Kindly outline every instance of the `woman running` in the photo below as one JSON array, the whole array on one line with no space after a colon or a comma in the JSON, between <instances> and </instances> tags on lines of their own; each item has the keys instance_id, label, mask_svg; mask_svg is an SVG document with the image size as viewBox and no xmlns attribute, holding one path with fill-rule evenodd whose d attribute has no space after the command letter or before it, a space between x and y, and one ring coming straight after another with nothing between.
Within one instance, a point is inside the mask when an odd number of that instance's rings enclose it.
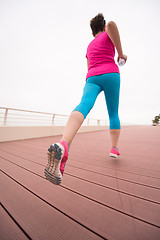
<instances>
[{"instance_id":1,"label":"woman running","mask_svg":"<svg viewBox=\"0 0 160 240\"><path fill-rule=\"evenodd\" d=\"M110 128L110 133L112 145L112 148L110 152L110 157L114 157L117 158L120 154L117 146L121 128L118 113L119 102L120 80L120 76L119 69L114 60L115 52L115 47L118 54L118 63L121 58L126 62L127 56L123 54L119 33L118 29L116 25L113 21L108 22L107 25L102 14L99 14L90 21L90 25L94 38L88 46L86 55L88 66L88 72L86 78L86 82L84 87L83 94L80 104L74 109L70 116L61 139L58 143L52 144L48 150L48 163L45 169L45 175L48 180L55 184L59 185L61 182L66 162L68 158L68 149L75 135L86 117L94 105L97 97L101 91L104 91L107 108L108 109Z\"/></svg>"}]
</instances>

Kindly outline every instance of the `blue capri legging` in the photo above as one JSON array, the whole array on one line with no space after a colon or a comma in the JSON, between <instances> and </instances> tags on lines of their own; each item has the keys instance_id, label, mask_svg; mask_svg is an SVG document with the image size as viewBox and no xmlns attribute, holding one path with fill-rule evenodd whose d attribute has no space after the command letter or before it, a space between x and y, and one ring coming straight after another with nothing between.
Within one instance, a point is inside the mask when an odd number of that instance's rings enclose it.
<instances>
[{"instance_id":1,"label":"blue capri legging","mask_svg":"<svg viewBox=\"0 0 160 240\"><path fill-rule=\"evenodd\" d=\"M97 97L101 91L104 91L106 103L108 111L110 124L110 129L119 129L121 128L118 113L119 101L120 81L120 74L118 73L106 73L108 74L96 75L98 76L93 76L87 79L85 86L84 85L83 95L80 104L72 111L78 111L82 113L84 117L85 118L93 107Z\"/></svg>"}]
</instances>

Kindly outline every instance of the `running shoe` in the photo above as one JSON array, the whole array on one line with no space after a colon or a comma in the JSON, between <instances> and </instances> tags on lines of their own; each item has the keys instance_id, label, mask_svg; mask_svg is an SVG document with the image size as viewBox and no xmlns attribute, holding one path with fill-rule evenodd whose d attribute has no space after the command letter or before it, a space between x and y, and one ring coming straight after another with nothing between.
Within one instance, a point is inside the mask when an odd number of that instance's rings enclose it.
<instances>
[{"instance_id":1,"label":"running shoe","mask_svg":"<svg viewBox=\"0 0 160 240\"><path fill-rule=\"evenodd\" d=\"M110 157L117 158L121 155L120 154L118 148L112 148L110 152Z\"/></svg>"},{"instance_id":2,"label":"running shoe","mask_svg":"<svg viewBox=\"0 0 160 240\"><path fill-rule=\"evenodd\" d=\"M68 159L68 144L67 142L62 140L63 141L59 141L59 142L52 145L50 147L48 150L48 163L44 171L44 172L46 179L53 183L57 185L60 185L62 180L62 178L64 171L67 159Z\"/></svg>"}]
</instances>

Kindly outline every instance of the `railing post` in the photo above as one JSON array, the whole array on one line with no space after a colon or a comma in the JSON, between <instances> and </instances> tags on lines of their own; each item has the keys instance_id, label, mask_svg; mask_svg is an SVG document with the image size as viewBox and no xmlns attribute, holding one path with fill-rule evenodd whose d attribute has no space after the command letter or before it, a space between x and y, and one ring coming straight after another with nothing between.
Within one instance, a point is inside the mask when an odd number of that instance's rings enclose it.
<instances>
[{"instance_id":1,"label":"railing post","mask_svg":"<svg viewBox=\"0 0 160 240\"><path fill-rule=\"evenodd\" d=\"M7 118L8 112L8 108L6 108L4 119L4 125L8 124L7 123Z\"/></svg>"},{"instance_id":2,"label":"railing post","mask_svg":"<svg viewBox=\"0 0 160 240\"><path fill-rule=\"evenodd\" d=\"M53 114L52 121L52 125L53 127L54 123L55 114Z\"/></svg>"},{"instance_id":3,"label":"railing post","mask_svg":"<svg viewBox=\"0 0 160 240\"><path fill-rule=\"evenodd\" d=\"M100 123L100 120L97 120L97 124L99 127Z\"/></svg>"}]
</instances>

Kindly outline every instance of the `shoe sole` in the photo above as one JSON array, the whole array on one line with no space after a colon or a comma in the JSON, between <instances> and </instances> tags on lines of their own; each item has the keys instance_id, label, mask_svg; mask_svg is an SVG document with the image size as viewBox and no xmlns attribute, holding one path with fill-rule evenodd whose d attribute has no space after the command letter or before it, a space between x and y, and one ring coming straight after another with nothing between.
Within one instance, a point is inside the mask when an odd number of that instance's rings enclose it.
<instances>
[{"instance_id":1,"label":"shoe sole","mask_svg":"<svg viewBox=\"0 0 160 240\"><path fill-rule=\"evenodd\" d=\"M53 174L52 174L48 171L46 170L48 169L45 169L44 173L47 180L56 185L60 185L61 183L62 178L61 180L61 178L57 177Z\"/></svg>"},{"instance_id":2,"label":"shoe sole","mask_svg":"<svg viewBox=\"0 0 160 240\"><path fill-rule=\"evenodd\" d=\"M60 147L56 144L53 145L52 144L48 150L49 152L53 154L52 158L50 160L50 164L51 166L51 161L54 161L52 162L53 168L52 168L53 170L55 164L58 167L55 167L54 171L55 173L58 169L60 172L59 165L60 167L60 163L62 159L61 154L62 154L62 150L61 147ZM47 169L47 165L44 171L44 174L47 180L56 185L60 185L62 180L62 175L61 177L57 177L56 174L55 174L51 172Z\"/></svg>"},{"instance_id":3,"label":"shoe sole","mask_svg":"<svg viewBox=\"0 0 160 240\"><path fill-rule=\"evenodd\" d=\"M110 153L110 157L115 158L119 158L120 156L116 154Z\"/></svg>"}]
</instances>

